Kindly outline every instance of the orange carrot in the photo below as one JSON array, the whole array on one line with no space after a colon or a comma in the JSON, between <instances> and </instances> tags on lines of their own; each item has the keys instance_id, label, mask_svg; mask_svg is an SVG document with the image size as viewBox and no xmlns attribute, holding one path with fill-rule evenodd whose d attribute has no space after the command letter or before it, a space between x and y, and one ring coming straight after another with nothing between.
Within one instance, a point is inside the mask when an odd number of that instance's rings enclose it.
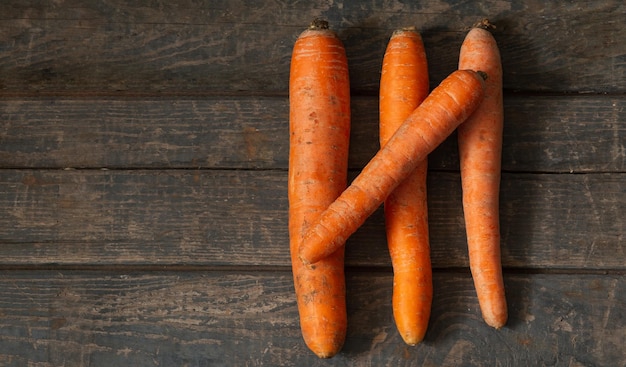
<instances>
[{"instance_id":1,"label":"orange carrot","mask_svg":"<svg viewBox=\"0 0 626 367\"><path fill-rule=\"evenodd\" d=\"M416 168L385 200L384 207L387 241L394 273L392 304L394 319L399 332L406 344L415 345L423 340L429 321L432 299L432 274L430 257L426 187L427 159L423 159L418 163ZM379 114L380 118L380 143L383 147L398 128L429 94L428 69L426 55L421 37L412 27L395 31L390 38L383 60L380 84Z\"/></svg>"},{"instance_id":2,"label":"orange carrot","mask_svg":"<svg viewBox=\"0 0 626 367\"><path fill-rule=\"evenodd\" d=\"M305 343L320 358L331 358L341 349L345 339L347 324L344 267L344 248L341 244L327 257L313 266L306 266L298 259L298 250L305 231L347 186L347 169L350 128L350 93L347 61L343 45L335 33L328 29L328 22L315 20L307 30L303 31L295 42L291 62L289 90L290 112L290 145L288 183L290 248L295 289L302 333Z\"/></svg>"},{"instance_id":3,"label":"orange carrot","mask_svg":"<svg viewBox=\"0 0 626 367\"><path fill-rule=\"evenodd\" d=\"M458 127L458 139L463 197L463 206L469 254L470 267L483 317L486 323L496 329L505 325L507 318L507 306L505 296L500 257L499 194L503 121L502 78L502 69L498 47L491 33L483 27L489 27L488 21L483 21L468 32L460 50L459 69L478 68L489 74L486 84L485 96L481 104L465 123Z\"/></svg>"},{"instance_id":4,"label":"orange carrot","mask_svg":"<svg viewBox=\"0 0 626 367\"><path fill-rule=\"evenodd\" d=\"M445 79L402 124L387 143L381 148L349 186L320 216L309 228L299 249L299 256L305 264L315 263L328 256L344 245L345 241L377 208L396 187L404 179L440 144L469 116L482 100L484 84L484 73L467 70L457 70Z\"/></svg>"}]
</instances>

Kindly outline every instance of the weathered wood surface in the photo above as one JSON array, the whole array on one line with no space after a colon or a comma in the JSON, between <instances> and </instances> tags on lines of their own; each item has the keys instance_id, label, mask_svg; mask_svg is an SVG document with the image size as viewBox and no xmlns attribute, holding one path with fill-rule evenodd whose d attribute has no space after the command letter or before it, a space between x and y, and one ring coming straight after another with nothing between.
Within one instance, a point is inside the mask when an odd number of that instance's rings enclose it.
<instances>
[{"instance_id":1,"label":"weathered wood surface","mask_svg":"<svg viewBox=\"0 0 626 367\"><path fill-rule=\"evenodd\" d=\"M469 274L435 274L433 307L425 342L415 347L404 346L393 324L390 303L392 279L389 274L363 272L347 273L349 329L343 352L331 361L321 361L302 345L290 272L125 272L12 271L0 273L0 361L3 366L283 366L478 366L623 366L623 347L626 340L626 285L622 277L589 275L510 275L505 278L509 296L510 321L507 327L498 331L490 328L481 319Z\"/></svg>"},{"instance_id":2,"label":"weathered wood surface","mask_svg":"<svg viewBox=\"0 0 626 367\"><path fill-rule=\"evenodd\" d=\"M1 264L102 264L289 265L287 225L287 173L283 171L195 170L69 170L0 170L0 206L5 209L0 219ZM501 228L504 267L543 268L626 269L624 240L626 211L626 174L503 174ZM451 267L468 266L458 173L434 172L429 179L429 222L434 267ZM347 243L347 264L353 266L389 266L382 215L379 210Z\"/></svg>"},{"instance_id":3,"label":"weathered wood surface","mask_svg":"<svg viewBox=\"0 0 626 367\"><path fill-rule=\"evenodd\" d=\"M7 366L514 366L626 366L625 238L626 228L626 97L626 4L617 0L569 2L424 0L404 3L397 1L311 1L307 2L182 0L178 1L0 1L0 365ZM433 86L457 67L458 51L468 26L485 16L495 23L504 66L505 104L502 195L502 255L511 318L504 330L496 331L482 323L467 264L455 135L429 156L429 214L435 289L432 318L425 343L413 348L405 346L395 331L390 308L392 275L380 209L349 240L346 254L350 329L344 350L331 361L317 360L301 341L287 249L288 69L294 40L312 18L325 17L344 41L349 59L353 95L350 164L353 177L377 150L377 90L383 53L392 29L415 24L425 40Z\"/></svg>"},{"instance_id":4,"label":"weathered wood surface","mask_svg":"<svg viewBox=\"0 0 626 367\"><path fill-rule=\"evenodd\" d=\"M253 97L170 98L125 99L121 98L61 98L1 99L0 105L4 117L0 123L0 167L63 168L221 168L288 169L288 99L284 97ZM626 98L622 96L528 96L512 95L505 98L506 125L504 130L503 167L504 171L535 172L624 172L626 168ZM350 165L353 169L361 169L378 149L378 107L376 97L357 97L353 99ZM458 156L456 136L452 136L430 156L430 170L458 170Z\"/></svg>"},{"instance_id":5,"label":"weathered wood surface","mask_svg":"<svg viewBox=\"0 0 626 367\"><path fill-rule=\"evenodd\" d=\"M143 1L88 1L73 0L60 2L46 1L40 4L16 1L0 2L0 89L3 93L44 92L114 92L120 90L134 92L260 91L286 93L290 53L295 37L314 16L327 18L345 42L354 90L375 92L378 86L380 65L386 43L393 29L413 24L423 33L434 84L456 68L459 48L467 28L481 18L488 17L498 26L494 34L501 45L506 89L584 92L626 91L626 28L624 24L626 6L622 0L546 3L490 0L478 2L435 0L408 2L315 1L307 2L245 1L176 1L155 3Z\"/></svg>"}]
</instances>

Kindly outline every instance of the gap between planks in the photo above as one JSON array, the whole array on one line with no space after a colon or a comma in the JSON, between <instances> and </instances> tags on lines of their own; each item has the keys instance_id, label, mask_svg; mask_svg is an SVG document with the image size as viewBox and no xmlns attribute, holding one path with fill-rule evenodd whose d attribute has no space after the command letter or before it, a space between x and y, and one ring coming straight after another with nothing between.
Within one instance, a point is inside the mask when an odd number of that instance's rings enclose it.
<instances>
[{"instance_id":1,"label":"gap between planks","mask_svg":"<svg viewBox=\"0 0 626 367\"><path fill-rule=\"evenodd\" d=\"M274 172L287 172L289 168L283 167L250 167L204 166L155 167L147 166L120 166L98 167L65 167L41 166L35 167L13 166L0 166L0 171L58 171L81 172L137 172L144 171L148 172L159 171L168 172L203 171L207 172L214 171L226 171L259 172L263 171ZM516 170L508 170L502 169L501 174L530 175L596 175L619 174L626 174L626 170L598 171L572 171L566 170L554 171L534 170L536 171ZM428 172L455 173L459 173L459 168L431 168ZM354 175L360 174L361 169L353 168L348 170L349 174Z\"/></svg>"},{"instance_id":2,"label":"gap between planks","mask_svg":"<svg viewBox=\"0 0 626 367\"><path fill-rule=\"evenodd\" d=\"M99 265L95 264L77 265L38 264L28 265L0 265L0 271L105 271L122 273L133 272L229 272L243 274L266 273L270 272L277 273L284 273L291 272L291 266L240 265L185 265L177 264L173 265L161 264L125 264L117 265L113 264ZM626 275L626 269L591 269L569 268L521 268L503 267L504 274L553 275L597 275L620 276ZM345 273L393 273L393 268L384 266L345 266ZM471 275L468 267L455 267L439 268L435 267L431 270L436 274L464 274Z\"/></svg>"},{"instance_id":3,"label":"gap between planks","mask_svg":"<svg viewBox=\"0 0 626 367\"><path fill-rule=\"evenodd\" d=\"M0 99L10 100L17 99L55 98L68 99L91 99L96 98L137 100L146 99L161 99L166 98L187 99L210 98L255 97L264 98L288 98L288 91L234 90L205 90L201 91L187 90L141 91L88 90L74 91L61 90L23 91L14 91L0 90ZM593 91L553 91L533 90L503 89L503 97L570 97L574 98L595 97L626 97L626 91L597 92ZM351 97L377 97L379 92L375 90L351 90Z\"/></svg>"}]
</instances>

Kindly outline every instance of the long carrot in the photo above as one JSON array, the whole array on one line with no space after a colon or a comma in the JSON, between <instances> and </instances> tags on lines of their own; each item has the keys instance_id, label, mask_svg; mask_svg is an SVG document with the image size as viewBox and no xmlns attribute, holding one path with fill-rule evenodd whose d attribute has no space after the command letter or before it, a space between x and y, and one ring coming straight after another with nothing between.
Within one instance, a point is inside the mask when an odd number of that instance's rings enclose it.
<instances>
[{"instance_id":1,"label":"long carrot","mask_svg":"<svg viewBox=\"0 0 626 367\"><path fill-rule=\"evenodd\" d=\"M500 56L497 44L491 33L484 27L489 27L489 22L483 21L468 32L460 50L459 69L479 68L490 75L486 83L485 96L481 104L465 123L458 127L458 140L463 197L463 206L469 254L470 266L482 314L486 323L495 328L503 327L507 320L507 307L502 274L500 253L499 195L503 122L502 73Z\"/></svg>"},{"instance_id":2,"label":"long carrot","mask_svg":"<svg viewBox=\"0 0 626 367\"><path fill-rule=\"evenodd\" d=\"M422 341L426 332L429 320L433 293L429 241L426 187L427 159L422 159L414 170L387 198L384 203L385 222L388 246L394 273L392 304L394 319L399 332L406 344L414 345ZM427 96L429 92L428 66L422 38L413 28L405 28L394 31L387 46L383 60L379 91L380 143L383 147L404 121Z\"/></svg>"},{"instance_id":3,"label":"long carrot","mask_svg":"<svg viewBox=\"0 0 626 367\"><path fill-rule=\"evenodd\" d=\"M298 250L305 231L347 186L347 169L350 128L350 97L348 68L344 47L335 33L328 29L328 23L317 19L309 28L300 34L294 45L291 62L289 90L290 114L290 145L288 183L290 248L293 275L302 335L307 346L320 358L331 358L341 349L345 339L347 326L344 267L344 247L339 243L334 252L313 266L306 266L298 259Z\"/></svg>"},{"instance_id":4,"label":"long carrot","mask_svg":"<svg viewBox=\"0 0 626 367\"><path fill-rule=\"evenodd\" d=\"M469 116L482 100L484 84L483 73L467 70L457 70L445 79L404 122L388 142L381 148L349 186L320 216L309 228L299 249L300 258L306 264L315 263L328 256L344 245L345 241L378 207L403 179L407 177L423 159L440 144Z\"/></svg>"}]
</instances>

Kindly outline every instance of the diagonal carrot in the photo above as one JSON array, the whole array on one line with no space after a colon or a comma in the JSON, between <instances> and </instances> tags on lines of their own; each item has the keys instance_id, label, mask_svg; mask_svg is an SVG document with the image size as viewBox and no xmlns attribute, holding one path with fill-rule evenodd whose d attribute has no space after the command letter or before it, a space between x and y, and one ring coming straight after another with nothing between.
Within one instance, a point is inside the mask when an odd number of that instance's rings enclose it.
<instances>
[{"instance_id":1,"label":"diagonal carrot","mask_svg":"<svg viewBox=\"0 0 626 367\"><path fill-rule=\"evenodd\" d=\"M388 142L381 148L349 186L309 227L299 248L299 256L305 264L315 263L325 258L343 246L347 238L356 231L398 185L415 170L416 166L422 161L458 127L475 109L482 100L484 92L484 73L467 70L457 70L445 79L404 122Z\"/></svg>"}]
</instances>

